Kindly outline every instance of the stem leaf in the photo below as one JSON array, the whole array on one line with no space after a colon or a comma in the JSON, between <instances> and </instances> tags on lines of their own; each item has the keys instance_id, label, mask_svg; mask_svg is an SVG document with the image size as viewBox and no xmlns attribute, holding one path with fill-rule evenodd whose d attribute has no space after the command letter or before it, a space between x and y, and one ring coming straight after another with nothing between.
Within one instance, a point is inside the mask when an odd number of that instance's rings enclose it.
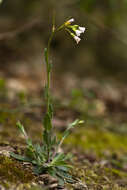
<instances>
[{"instance_id":1,"label":"stem leaf","mask_svg":"<svg viewBox=\"0 0 127 190\"><path fill-rule=\"evenodd\" d=\"M27 140L28 137L23 125L19 122L21 121L18 121L16 124L16 125Z\"/></svg>"},{"instance_id":2,"label":"stem leaf","mask_svg":"<svg viewBox=\"0 0 127 190\"><path fill-rule=\"evenodd\" d=\"M53 107L51 103L49 105L49 115L51 119L53 116Z\"/></svg>"},{"instance_id":3,"label":"stem leaf","mask_svg":"<svg viewBox=\"0 0 127 190\"><path fill-rule=\"evenodd\" d=\"M46 114L43 121L44 127L46 131L50 131L52 127L51 118L49 114L50 113L46 113Z\"/></svg>"},{"instance_id":4,"label":"stem leaf","mask_svg":"<svg viewBox=\"0 0 127 190\"><path fill-rule=\"evenodd\" d=\"M64 140L70 133L70 129L74 128L75 126L83 123L84 121L78 119L77 118L74 122L70 123L64 133L62 138L59 143L58 146L59 148L61 146Z\"/></svg>"},{"instance_id":5,"label":"stem leaf","mask_svg":"<svg viewBox=\"0 0 127 190\"><path fill-rule=\"evenodd\" d=\"M14 158L21 161L31 162L31 159L27 158L29 157L19 155L12 152L10 152L10 155Z\"/></svg>"}]
</instances>

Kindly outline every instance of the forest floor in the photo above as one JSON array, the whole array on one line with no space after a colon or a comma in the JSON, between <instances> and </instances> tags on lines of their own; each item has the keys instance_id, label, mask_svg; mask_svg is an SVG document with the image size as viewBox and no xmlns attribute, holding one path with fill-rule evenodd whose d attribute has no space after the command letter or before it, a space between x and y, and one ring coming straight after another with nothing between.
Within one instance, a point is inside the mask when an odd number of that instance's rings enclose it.
<instances>
[{"instance_id":1,"label":"forest floor","mask_svg":"<svg viewBox=\"0 0 127 190\"><path fill-rule=\"evenodd\" d=\"M62 148L66 152L71 152L73 156L72 162L73 168L71 171L73 177L77 179L77 183L73 184L66 184L64 189L77 189L100 190L127 190L127 106L127 90L124 84L105 79L100 81L95 78L86 78L81 80L71 73L64 74L53 77L54 79L52 93L53 91L53 103L55 112L53 122L58 138L60 138L68 123L78 118L79 118L85 121L82 125L73 129L71 135L66 139ZM21 155L25 147L25 140L16 127L16 123L19 119L23 124L30 137L33 139L33 142L41 142L43 128L42 121L45 111L45 106L42 80L41 79L41 75L25 73L19 69L20 72L12 73L5 75L6 72L1 72L0 85L0 189L27 189L31 190L50 189L60 189L58 186L57 180L45 174L38 176L34 175L31 164L18 161L11 157L10 156L9 152L17 152Z\"/></svg>"}]
</instances>

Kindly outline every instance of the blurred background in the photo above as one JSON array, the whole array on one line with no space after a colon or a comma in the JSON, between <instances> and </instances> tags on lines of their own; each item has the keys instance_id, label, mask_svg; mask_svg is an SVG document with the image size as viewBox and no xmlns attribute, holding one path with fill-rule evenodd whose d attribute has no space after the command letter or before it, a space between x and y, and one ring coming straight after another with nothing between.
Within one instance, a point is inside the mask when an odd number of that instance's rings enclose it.
<instances>
[{"instance_id":1,"label":"blurred background","mask_svg":"<svg viewBox=\"0 0 127 190\"><path fill-rule=\"evenodd\" d=\"M59 138L65 129L67 124L77 118L86 120L82 127L76 127L70 137L66 140L63 148L68 151L69 150L75 154L81 165L90 168L84 178L86 181L86 176L90 176L88 184L96 185L99 175L99 184L96 186L100 189L99 185L105 181L107 186L103 189L113 189L112 183L120 187L127 186L127 90L126 86L127 76L127 0L102 0L42 0L0 0L0 144L9 144L12 146L17 145L21 146L26 143L15 126L18 119L24 124L26 130L32 139L37 142L41 139L42 121L45 111L44 88L46 77L44 59L44 49L47 45L47 42L51 31L52 23L52 17L54 10L56 13L56 25L60 25L69 18L75 18L75 23L85 27L86 31L82 34L80 43L77 45L75 41L64 31L59 32L54 38L51 47L51 53L50 58L53 65L52 80L52 97L55 110L54 115L53 123ZM104 173L104 178L99 174Z\"/></svg>"},{"instance_id":2,"label":"blurred background","mask_svg":"<svg viewBox=\"0 0 127 190\"><path fill-rule=\"evenodd\" d=\"M86 31L80 44L78 45L74 42L66 32L59 33L55 38L52 44L52 57L55 71L64 72L71 72L81 77L85 77L89 76L102 78L106 77L126 81L127 57L126 51L127 45L127 35L126 31L127 29L126 22L127 0L120 1L116 0L104 1L98 0L73 0L65 1L61 0L59 4L57 0L26 0L28 1L22 0L2 0L0 6L0 72L3 70L7 70L11 73L16 73L16 68L21 67L25 61L26 67L31 67L33 64L39 71L40 67L39 63L42 62L43 56L43 50L47 43L51 28L52 16L54 10L56 13L56 23L59 25L65 21L69 17L74 17L76 22L86 27ZM17 66L13 66L14 63Z\"/></svg>"}]
</instances>

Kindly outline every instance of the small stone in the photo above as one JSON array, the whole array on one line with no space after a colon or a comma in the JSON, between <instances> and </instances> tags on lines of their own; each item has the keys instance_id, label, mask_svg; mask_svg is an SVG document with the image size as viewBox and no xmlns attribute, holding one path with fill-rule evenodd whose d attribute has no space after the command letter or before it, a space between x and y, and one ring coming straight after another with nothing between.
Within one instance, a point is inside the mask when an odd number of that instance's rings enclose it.
<instances>
[{"instance_id":1,"label":"small stone","mask_svg":"<svg viewBox=\"0 0 127 190\"><path fill-rule=\"evenodd\" d=\"M57 179L51 176L50 175L49 182L49 183L54 184L52 183L57 183L59 181Z\"/></svg>"},{"instance_id":2,"label":"small stone","mask_svg":"<svg viewBox=\"0 0 127 190\"><path fill-rule=\"evenodd\" d=\"M56 183L52 184L49 186L49 190L50 188L51 190L58 187L58 184Z\"/></svg>"},{"instance_id":3,"label":"small stone","mask_svg":"<svg viewBox=\"0 0 127 190\"><path fill-rule=\"evenodd\" d=\"M44 185L44 182L42 181L37 182L40 184L38 185Z\"/></svg>"},{"instance_id":4,"label":"small stone","mask_svg":"<svg viewBox=\"0 0 127 190\"><path fill-rule=\"evenodd\" d=\"M42 174L44 175L41 175L38 177L44 181L44 183L49 184L57 183L59 181L57 179L47 174Z\"/></svg>"},{"instance_id":5,"label":"small stone","mask_svg":"<svg viewBox=\"0 0 127 190\"><path fill-rule=\"evenodd\" d=\"M14 150L12 147L8 146L1 146L0 149L0 154L6 156L6 157L10 157L10 152L13 152Z\"/></svg>"},{"instance_id":6,"label":"small stone","mask_svg":"<svg viewBox=\"0 0 127 190\"><path fill-rule=\"evenodd\" d=\"M38 185L34 182L32 182L31 184L32 186L36 186ZM43 181L42 183L44 184Z\"/></svg>"},{"instance_id":7,"label":"small stone","mask_svg":"<svg viewBox=\"0 0 127 190\"><path fill-rule=\"evenodd\" d=\"M10 157L10 152L5 150L1 150L0 153L2 155L7 156L5 157Z\"/></svg>"},{"instance_id":8,"label":"small stone","mask_svg":"<svg viewBox=\"0 0 127 190\"><path fill-rule=\"evenodd\" d=\"M86 186L87 185L81 182L76 182L78 183L73 184L74 189L77 190L88 190L88 187Z\"/></svg>"},{"instance_id":9,"label":"small stone","mask_svg":"<svg viewBox=\"0 0 127 190\"><path fill-rule=\"evenodd\" d=\"M43 179L44 179L44 180L49 178L49 175L47 174L43 174L38 177Z\"/></svg>"}]
</instances>

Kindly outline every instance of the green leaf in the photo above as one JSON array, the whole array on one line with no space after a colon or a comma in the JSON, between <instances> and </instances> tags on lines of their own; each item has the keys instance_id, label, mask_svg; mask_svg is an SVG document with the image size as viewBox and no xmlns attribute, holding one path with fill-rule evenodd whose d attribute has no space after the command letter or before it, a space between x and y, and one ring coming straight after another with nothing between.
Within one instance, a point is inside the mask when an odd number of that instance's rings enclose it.
<instances>
[{"instance_id":1,"label":"green leaf","mask_svg":"<svg viewBox=\"0 0 127 190\"><path fill-rule=\"evenodd\" d=\"M25 152L25 153L27 156L28 157L32 159L36 158L35 157L34 152L32 149L27 148Z\"/></svg>"},{"instance_id":2,"label":"green leaf","mask_svg":"<svg viewBox=\"0 0 127 190\"><path fill-rule=\"evenodd\" d=\"M43 135L44 144L46 145L49 144L48 141L48 134L46 130L44 130ZM45 146L45 150L46 152L46 148Z\"/></svg>"},{"instance_id":3,"label":"green leaf","mask_svg":"<svg viewBox=\"0 0 127 190\"><path fill-rule=\"evenodd\" d=\"M47 65L48 73L50 73L52 66L52 64L48 63L48 49L46 47L44 50L44 54L46 65Z\"/></svg>"},{"instance_id":4,"label":"green leaf","mask_svg":"<svg viewBox=\"0 0 127 190\"><path fill-rule=\"evenodd\" d=\"M59 148L61 146L64 140L70 133L70 129L74 128L75 126L79 124L84 123L84 121L77 119L75 121L69 124L63 135L63 136L59 142L58 141L57 148Z\"/></svg>"},{"instance_id":5,"label":"green leaf","mask_svg":"<svg viewBox=\"0 0 127 190\"><path fill-rule=\"evenodd\" d=\"M59 173L61 173L62 176L66 179L72 179L72 176L67 172L60 170Z\"/></svg>"},{"instance_id":6,"label":"green leaf","mask_svg":"<svg viewBox=\"0 0 127 190\"><path fill-rule=\"evenodd\" d=\"M78 119L77 118L74 122L70 123L67 129L68 130L74 127L80 123L81 121Z\"/></svg>"},{"instance_id":7,"label":"green leaf","mask_svg":"<svg viewBox=\"0 0 127 190\"><path fill-rule=\"evenodd\" d=\"M46 156L44 151L40 145L41 144L38 144L34 145L35 152L39 165L41 162L41 164L45 162L46 160Z\"/></svg>"},{"instance_id":8,"label":"green leaf","mask_svg":"<svg viewBox=\"0 0 127 190\"><path fill-rule=\"evenodd\" d=\"M47 170L50 175L56 178L57 176L56 175L56 171L54 167L48 167Z\"/></svg>"},{"instance_id":9,"label":"green leaf","mask_svg":"<svg viewBox=\"0 0 127 190\"><path fill-rule=\"evenodd\" d=\"M50 73L52 68L52 64L50 62L48 65L48 73Z\"/></svg>"},{"instance_id":10,"label":"green leaf","mask_svg":"<svg viewBox=\"0 0 127 190\"><path fill-rule=\"evenodd\" d=\"M63 187L65 183L64 179L58 176L58 184Z\"/></svg>"},{"instance_id":11,"label":"green leaf","mask_svg":"<svg viewBox=\"0 0 127 190\"><path fill-rule=\"evenodd\" d=\"M52 127L51 119L48 113L46 113L46 114L43 121L44 127L46 131L50 131Z\"/></svg>"},{"instance_id":12,"label":"green leaf","mask_svg":"<svg viewBox=\"0 0 127 190\"><path fill-rule=\"evenodd\" d=\"M61 170L65 172L68 172L68 167L62 166L58 166L55 168L59 168L57 169Z\"/></svg>"},{"instance_id":13,"label":"green leaf","mask_svg":"<svg viewBox=\"0 0 127 190\"><path fill-rule=\"evenodd\" d=\"M27 157L16 154L12 152L10 152L10 155L16 159L21 161L32 162L30 161L32 160Z\"/></svg>"},{"instance_id":14,"label":"green leaf","mask_svg":"<svg viewBox=\"0 0 127 190\"><path fill-rule=\"evenodd\" d=\"M36 175L41 174L43 171L43 167L41 166L34 166L33 171Z\"/></svg>"},{"instance_id":15,"label":"green leaf","mask_svg":"<svg viewBox=\"0 0 127 190\"><path fill-rule=\"evenodd\" d=\"M49 105L49 115L51 119L53 116L53 107L51 103Z\"/></svg>"},{"instance_id":16,"label":"green leaf","mask_svg":"<svg viewBox=\"0 0 127 190\"><path fill-rule=\"evenodd\" d=\"M37 153L41 153L42 150L40 144L36 144L35 143L34 148Z\"/></svg>"},{"instance_id":17,"label":"green leaf","mask_svg":"<svg viewBox=\"0 0 127 190\"><path fill-rule=\"evenodd\" d=\"M33 163L31 164L37 165L37 161L35 160L30 161Z\"/></svg>"},{"instance_id":18,"label":"green leaf","mask_svg":"<svg viewBox=\"0 0 127 190\"><path fill-rule=\"evenodd\" d=\"M43 139L45 144L49 146L50 144L51 138L50 140L50 135L48 131L44 130L43 135ZM47 149L46 150L47 152Z\"/></svg>"},{"instance_id":19,"label":"green leaf","mask_svg":"<svg viewBox=\"0 0 127 190\"><path fill-rule=\"evenodd\" d=\"M62 138L60 142L61 144L61 141L65 141L63 140L70 134L69 130L66 130L64 133Z\"/></svg>"},{"instance_id":20,"label":"green leaf","mask_svg":"<svg viewBox=\"0 0 127 190\"><path fill-rule=\"evenodd\" d=\"M63 153L59 153L59 154L55 156L55 157L52 161L50 165L53 166L65 166L66 164L64 160L65 158L65 154Z\"/></svg>"},{"instance_id":21,"label":"green leaf","mask_svg":"<svg viewBox=\"0 0 127 190\"><path fill-rule=\"evenodd\" d=\"M51 144L52 146L57 145L57 140L55 135L53 138L52 136Z\"/></svg>"},{"instance_id":22,"label":"green leaf","mask_svg":"<svg viewBox=\"0 0 127 190\"><path fill-rule=\"evenodd\" d=\"M54 162L58 160L61 160L65 158L65 154L64 153L60 153L56 155L52 162Z\"/></svg>"},{"instance_id":23,"label":"green leaf","mask_svg":"<svg viewBox=\"0 0 127 190\"><path fill-rule=\"evenodd\" d=\"M33 148L32 140L29 138L27 140L27 144L29 148Z\"/></svg>"},{"instance_id":24,"label":"green leaf","mask_svg":"<svg viewBox=\"0 0 127 190\"><path fill-rule=\"evenodd\" d=\"M65 157L64 161L65 160L69 160L72 159L73 155L70 153L68 153Z\"/></svg>"},{"instance_id":25,"label":"green leaf","mask_svg":"<svg viewBox=\"0 0 127 190\"><path fill-rule=\"evenodd\" d=\"M46 100L48 97L48 88L46 84L44 90L44 96Z\"/></svg>"},{"instance_id":26,"label":"green leaf","mask_svg":"<svg viewBox=\"0 0 127 190\"><path fill-rule=\"evenodd\" d=\"M28 137L23 125L19 122L21 121L18 121L16 124L16 125L27 140Z\"/></svg>"},{"instance_id":27,"label":"green leaf","mask_svg":"<svg viewBox=\"0 0 127 190\"><path fill-rule=\"evenodd\" d=\"M72 176L67 172L69 171L65 171L61 170L57 167L56 168L56 174L58 178L59 184L59 185L63 186L65 182L74 183L74 179L73 181Z\"/></svg>"},{"instance_id":28,"label":"green leaf","mask_svg":"<svg viewBox=\"0 0 127 190\"><path fill-rule=\"evenodd\" d=\"M74 181L72 177L68 172L68 171L59 170L58 168L57 173L57 175L63 179L64 179L64 181L71 183L75 182Z\"/></svg>"}]
</instances>

